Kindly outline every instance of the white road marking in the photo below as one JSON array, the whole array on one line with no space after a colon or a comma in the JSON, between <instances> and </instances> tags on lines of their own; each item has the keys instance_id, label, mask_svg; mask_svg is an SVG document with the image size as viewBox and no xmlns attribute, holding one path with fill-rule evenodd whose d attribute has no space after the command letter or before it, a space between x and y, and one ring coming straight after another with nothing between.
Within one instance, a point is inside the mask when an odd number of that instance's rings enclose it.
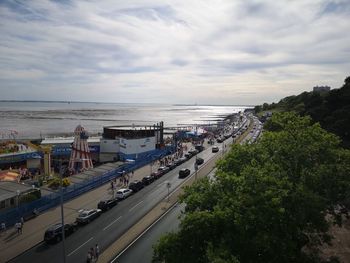
<instances>
[{"instance_id":1,"label":"white road marking","mask_svg":"<svg viewBox=\"0 0 350 263\"><path fill-rule=\"evenodd\" d=\"M110 262L113 263L117 263L116 260L127 250L139 239L147 232L156 224L165 217L168 213L172 211L172 209L179 203L177 202L176 202L164 213L154 222L147 228L136 238L123 250Z\"/></svg>"},{"instance_id":2,"label":"white road marking","mask_svg":"<svg viewBox=\"0 0 350 263\"><path fill-rule=\"evenodd\" d=\"M77 248L67 255L67 256L71 256L73 254L82 247L94 238L92 237L89 239Z\"/></svg>"},{"instance_id":3,"label":"white road marking","mask_svg":"<svg viewBox=\"0 0 350 263\"><path fill-rule=\"evenodd\" d=\"M103 229L104 231L108 228L113 224L122 218L122 216L119 217L112 222L104 228Z\"/></svg>"},{"instance_id":4,"label":"white road marking","mask_svg":"<svg viewBox=\"0 0 350 263\"><path fill-rule=\"evenodd\" d=\"M135 208L142 203L144 202L142 201L141 201L138 203L129 210L129 212L133 210Z\"/></svg>"}]
</instances>

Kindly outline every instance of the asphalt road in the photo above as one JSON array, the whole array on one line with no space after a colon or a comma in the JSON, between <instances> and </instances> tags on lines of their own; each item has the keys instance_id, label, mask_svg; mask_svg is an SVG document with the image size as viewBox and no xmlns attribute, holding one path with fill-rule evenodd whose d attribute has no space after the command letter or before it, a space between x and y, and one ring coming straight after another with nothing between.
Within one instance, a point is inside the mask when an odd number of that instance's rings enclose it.
<instances>
[{"instance_id":1,"label":"asphalt road","mask_svg":"<svg viewBox=\"0 0 350 263\"><path fill-rule=\"evenodd\" d=\"M115 258L112 262L115 263L149 263L152 261L153 249L153 245L159 240L160 236L168 232L176 231L178 229L180 221L178 217L184 209L184 204L180 205L177 205L171 210L155 224L129 247L122 253Z\"/></svg>"},{"instance_id":2,"label":"asphalt road","mask_svg":"<svg viewBox=\"0 0 350 263\"><path fill-rule=\"evenodd\" d=\"M167 196L168 191L165 183L170 181L171 185L170 191L179 186L184 179L178 179L178 171L182 168L188 168L194 173L194 166L195 158L193 157L188 161L172 170L150 185L126 199L122 201L115 207L103 214L98 218L89 224L79 228L77 232L68 237L65 242L66 262L71 263L85 262L88 250L97 243L102 251L137 222L150 210L158 203ZM8 262L63 262L62 242L55 245L49 245L41 243L24 253ZM215 155L211 152L211 148L206 145L207 149L197 155L206 161ZM221 154L221 150L217 154Z\"/></svg>"}]
</instances>

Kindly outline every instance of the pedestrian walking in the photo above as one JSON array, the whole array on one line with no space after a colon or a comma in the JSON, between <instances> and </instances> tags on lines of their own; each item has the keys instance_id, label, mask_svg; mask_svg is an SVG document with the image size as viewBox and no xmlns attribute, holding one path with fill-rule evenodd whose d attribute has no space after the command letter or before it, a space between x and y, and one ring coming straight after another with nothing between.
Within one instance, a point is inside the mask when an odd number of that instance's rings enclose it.
<instances>
[{"instance_id":1,"label":"pedestrian walking","mask_svg":"<svg viewBox=\"0 0 350 263\"><path fill-rule=\"evenodd\" d=\"M98 244L96 244L95 247L95 254L96 260L98 260L100 252L100 250Z\"/></svg>"},{"instance_id":2,"label":"pedestrian walking","mask_svg":"<svg viewBox=\"0 0 350 263\"><path fill-rule=\"evenodd\" d=\"M15 225L15 227L18 235L19 233L20 235L20 224L18 221Z\"/></svg>"},{"instance_id":3,"label":"pedestrian walking","mask_svg":"<svg viewBox=\"0 0 350 263\"><path fill-rule=\"evenodd\" d=\"M23 225L20 221L19 224L19 230L20 234L22 234L23 226Z\"/></svg>"},{"instance_id":4,"label":"pedestrian walking","mask_svg":"<svg viewBox=\"0 0 350 263\"><path fill-rule=\"evenodd\" d=\"M86 262L89 263L93 262L92 261L92 256L90 251L88 251L87 256Z\"/></svg>"},{"instance_id":5,"label":"pedestrian walking","mask_svg":"<svg viewBox=\"0 0 350 263\"><path fill-rule=\"evenodd\" d=\"M1 225L1 233L4 232L6 232L6 226L5 222L2 222Z\"/></svg>"},{"instance_id":6,"label":"pedestrian walking","mask_svg":"<svg viewBox=\"0 0 350 263\"><path fill-rule=\"evenodd\" d=\"M92 263L94 261L95 257L95 252L93 247L90 248L91 259L92 257Z\"/></svg>"}]
</instances>

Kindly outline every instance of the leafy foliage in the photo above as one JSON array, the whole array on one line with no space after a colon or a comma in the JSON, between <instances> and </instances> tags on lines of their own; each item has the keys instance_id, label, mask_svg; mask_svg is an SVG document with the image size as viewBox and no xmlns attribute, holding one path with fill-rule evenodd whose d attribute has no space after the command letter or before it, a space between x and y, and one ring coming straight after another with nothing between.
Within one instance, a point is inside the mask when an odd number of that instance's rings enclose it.
<instances>
[{"instance_id":1,"label":"leafy foliage","mask_svg":"<svg viewBox=\"0 0 350 263\"><path fill-rule=\"evenodd\" d=\"M272 131L267 131L258 143L249 145L235 145L224 159L219 161L215 180L203 179L187 189L181 199L186 205L186 212L181 222L179 232L168 234L160 239L154 250L154 262L296 262L320 262L317 251L318 245L330 242L331 238L326 232L333 221L326 220L326 215L333 214L334 223L341 223L341 217L336 217L335 206L347 200L350 186L350 152L339 147L339 138L321 128L319 124L312 124L310 117L300 117L293 113L276 113L268 123Z\"/></svg>"},{"instance_id":2,"label":"leafy foliage","mask_svg":"<svg viewBox=\"0 0 350 263\"><path fill-rule=\"evenodd\" d=\"M303 116L309 115L315 123L319 122L324 129L337 135L342 139L343 146L350 149L350 77L347 77L343 86L339 89L332 89L329 93L308 92L304 92L297 96L290 96L283 99L276 104L274 103L270 104L264 103L263 106L256 106L254 111L258 112L262 110L269 110L278 109L284 111L294 111Z\"/></svg>"}]
</instances>

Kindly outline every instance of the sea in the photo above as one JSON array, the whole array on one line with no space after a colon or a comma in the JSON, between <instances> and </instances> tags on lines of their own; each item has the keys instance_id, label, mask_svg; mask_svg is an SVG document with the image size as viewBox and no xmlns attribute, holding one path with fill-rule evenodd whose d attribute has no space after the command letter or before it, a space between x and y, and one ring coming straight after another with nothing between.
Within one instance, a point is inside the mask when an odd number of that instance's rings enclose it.
<instances>
[{"instance_id":1,"label":"sea","mask_svg":"<svg viewBox=\"0 0 350 263\"><path fill-rule=\"evenodd\" d=\"M181 105L110 103L74 102L44 102L22 101L0 101L0 139L35 139L58 136L67 136L72 135L76 126L81 125L92 135L102 134L104 126L118 126L122 125L129 126L136 125L149 126L163 121L165 127L176 127L180 126L204 124L204 125L213 124L227 115L241 111L251 106L221 106L199 105Z\"/></svg>"}]
</instances>

